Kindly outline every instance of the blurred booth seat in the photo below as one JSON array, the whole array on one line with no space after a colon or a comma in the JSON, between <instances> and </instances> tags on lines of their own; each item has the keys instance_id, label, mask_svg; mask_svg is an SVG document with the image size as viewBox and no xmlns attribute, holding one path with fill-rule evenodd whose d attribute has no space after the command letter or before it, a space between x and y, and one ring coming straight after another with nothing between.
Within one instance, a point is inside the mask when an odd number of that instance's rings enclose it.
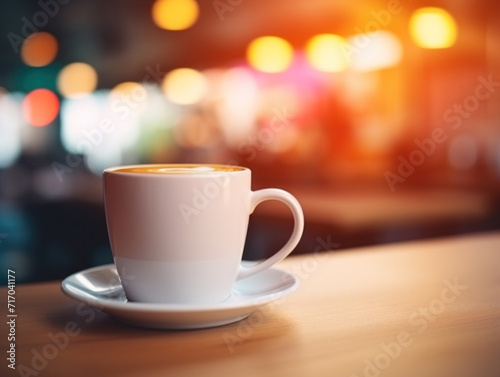
<instances>
[{"instance_id":1,"label":"blurred booth seat","mask_svg":"<svg viewBox=\"0 0 500 377\"><path fill-rule=\"evenodd\" d=\"M490 194L463 190L434 189L430 190L403 190L393 193L387 190L339 189L286 188L297 197L303 208L306 221L304 236L294 253L298 254L316 252L328 249L340 249L386 243L435 237L494 229L498 229L500 225L500 215L498 200ZM286 240L292 226L291 215L285 206L274 202L257 207L251 219L246 254L249 259L263 258Z\"/></svg>"}]
</instances>

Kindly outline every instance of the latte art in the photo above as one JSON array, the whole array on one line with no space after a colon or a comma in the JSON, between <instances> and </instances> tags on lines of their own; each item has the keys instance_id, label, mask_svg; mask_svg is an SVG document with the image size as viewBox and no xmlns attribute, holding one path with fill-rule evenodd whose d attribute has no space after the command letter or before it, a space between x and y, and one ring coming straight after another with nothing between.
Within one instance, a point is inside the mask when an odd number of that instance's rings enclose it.
<instances>
[{"instance_id":1,"label":"latte art","mask_svg":"<svg viewBox=\"0 0 500 377\"><path fill-rule=\"evenodd\" d=\"M226 165L215 165L193 164L167 164L163 165L147 165L128 167L120 168L112 171L122 173L132 173L153 174L176 175L195 174L217 172L236 172L245 170L244 168L236 166Z\"/></svg>"}]
</instances>

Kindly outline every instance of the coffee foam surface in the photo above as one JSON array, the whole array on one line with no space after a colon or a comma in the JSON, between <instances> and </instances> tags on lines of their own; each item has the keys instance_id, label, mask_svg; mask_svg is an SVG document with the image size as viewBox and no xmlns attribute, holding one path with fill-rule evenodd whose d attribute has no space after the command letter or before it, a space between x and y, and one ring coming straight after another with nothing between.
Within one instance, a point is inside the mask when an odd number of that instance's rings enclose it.
<instances>
[{"instance_id":1,"label":"coffee foam surface","mask_svg":"<svg viewBox=\"0 0 500 377\"><path fill-rule=\"evenodd\" d=\"M191 174L217 172L231 172L244 170L244 168L235 166L225 165L195 165L181 164L177 165L174 164L170 165L150 165L126 167L112 170L113 172L128 173L138 173L161 174Z\"/></svg>"}]
</instances>

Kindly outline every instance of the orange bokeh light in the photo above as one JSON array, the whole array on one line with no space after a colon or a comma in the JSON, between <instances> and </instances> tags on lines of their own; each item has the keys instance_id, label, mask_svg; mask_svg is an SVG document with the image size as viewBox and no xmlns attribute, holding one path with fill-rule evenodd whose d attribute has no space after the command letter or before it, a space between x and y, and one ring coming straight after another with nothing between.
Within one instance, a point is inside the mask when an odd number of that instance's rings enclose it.
<instances>
[{"instance_id":1,"label":"orange bokeh light","mask_svg":"<svg viewBox=\"0 0 500 377\"><path fill-rule=\"evenodd\" d=\"M48 126L56 117L59 111L60 105L59 101L55 93L47 89L36 89L26 95L22 103L22 111L24 119L33 126L38 127Z\"/></svg>"},{"instance_id":2,"label":"orange bokeh light","mask_svg":"<svg viewBox=\"0 0 500 377\"><path fill-rule=\"evenodd\" d=\"M197 21L199 14L199 8L198 3L194 0L158 0L153 4L152 13L153 22L159 27L168 30L184 30L189 28Z\"/></svg>"},{"instance_id":3,"label":"orange bokeh light","mask_svg":"<svg viewBox=\"0 0 500 377\"><path fill-rule=\"evenodd\" d=\"M54 60L58 50L58 43L56 39L52 34L45 32L39 32L33 34L26 39L24 41L21 47L21 58L26 65L34 67L40 67L48 65Z\"/></svg>"},{"instance_id":4,"label":"orange bokeh light","mask_svg":"<svg viewBox=\"0 0 500 377\"><path fill-rule=\"evenodd\" d=\"M87 95L93 92L97 88L98 76L96 70L89 64L80 62L76 62L67 65L61 70L57 78L57 86L60 93L67 98L75 98Z\"/></svg>"},{"instance_id":5,"label":"orange bokeh light","mask_svg":"<svg viewBox=\"0 0 500 377\"><path fill-rule=\"evenodd\" d=\"M208 90L208 84L206 79L201 72L190 68L179 68L171 71L166 75L163 81L162 86L163 91L168 99L172 102L177 104L186 105L194 104L202 100Z\"/></svg>"}]
</instances>

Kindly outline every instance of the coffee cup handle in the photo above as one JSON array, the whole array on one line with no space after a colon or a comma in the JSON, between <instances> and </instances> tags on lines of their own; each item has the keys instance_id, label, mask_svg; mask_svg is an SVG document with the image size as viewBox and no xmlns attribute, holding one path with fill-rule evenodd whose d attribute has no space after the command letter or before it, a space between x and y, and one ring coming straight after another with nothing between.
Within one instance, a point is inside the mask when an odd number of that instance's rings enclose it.
<instances>
[{"instance_id":1,"label":"coffee cup handle","mask_svg":"<svg viewBox=\"0 0 500 377\"><path fill-rule=\"evenodd\" d=\"M237 280L245 278L262 271L270 267L283 259L290 254L299 242L303 232L304 224L304 218L302 209L299 203L295 197L284 190L271 188L272 189L263 189L251 192L250 205L250 213L253 213L256 206L265 201L270 200L274 200L282 202L290 208L294 218L294 227L291 235L286 244L276 253L267 259L262 261L251 267L245 267L241 266L237 276Z\"/></svg>"}]
</instances>

